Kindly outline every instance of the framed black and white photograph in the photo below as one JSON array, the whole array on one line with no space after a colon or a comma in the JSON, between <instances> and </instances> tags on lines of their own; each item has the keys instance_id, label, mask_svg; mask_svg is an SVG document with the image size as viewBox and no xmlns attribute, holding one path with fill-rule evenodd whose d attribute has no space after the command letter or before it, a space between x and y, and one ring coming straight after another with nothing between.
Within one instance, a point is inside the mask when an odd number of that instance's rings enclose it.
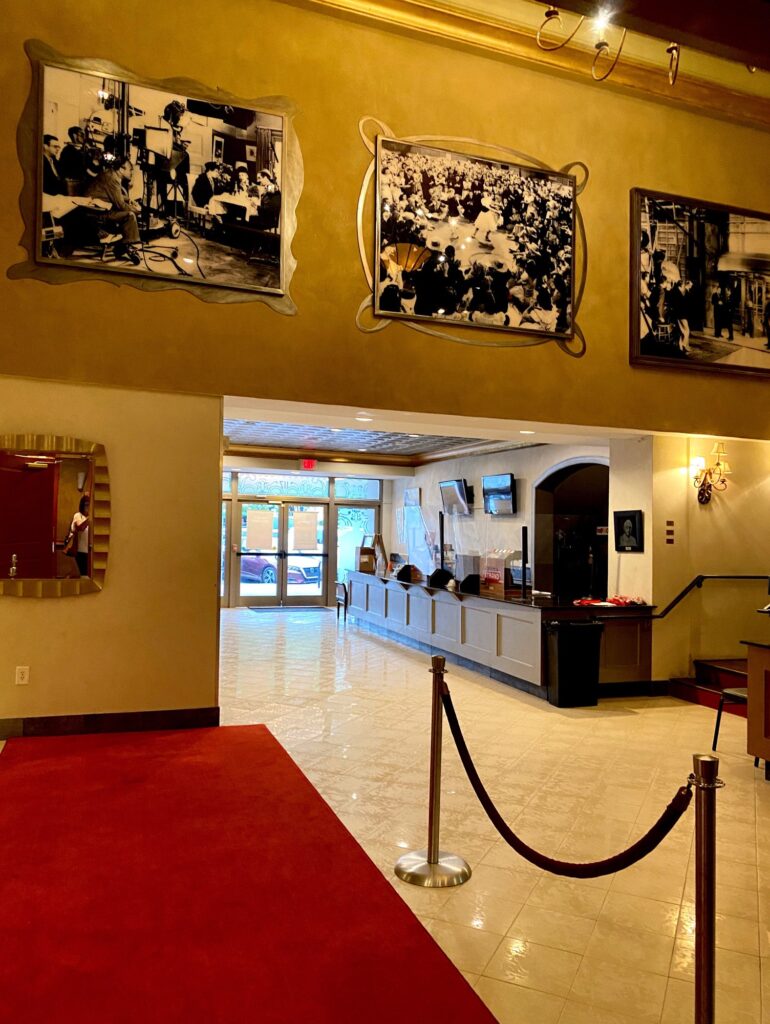
<instances>
[{"instance_id":1,"label":"framed black and white photograph","mask_svg":"<svg viewBox=\"0 0 770 1024\"><path fill-rule=\"evenodd\" d=\"M508 331L540 333L565 338L573 337L575 218L576 178L514 163L502 162L377 136L376 242L374 315L454 323Z\"/></svg>"},{"instance_id":2,"label":"framed black and white photograph","mask_svg":"<svg viewBox=\"0 0 770 1024\"><path fill-rule=\"evenodd\" d=\"M761 213L637 188L631 192L632 230L630 363L715 372L770 375L770 213Z\"/></svg>"},{"instance_id":3,"label":"framed black and white photograph","mask_svg":"<svg viewBox=\"0 0 770 1024\"><path fill-rule=\"evenodd\" d=\"M643 552L644 548L643 523L643 514L641 510L633 510L629 511L613 511L615 546L616 552Z\"/></svg>"},{"instance_id":4,"label":"framed black and white photograph","mask_svg":"<svg viewBox=\"0 0 770 1024\"><path fill-rule=\"evenodd\" d=\"M37 224L38 262L184 281L223 288L283 294L285 289L282 245L285 138L285 118L280 114L231 104L122 79L46 63L40 67L40 103Z\"/></svg>"}]
</instances>

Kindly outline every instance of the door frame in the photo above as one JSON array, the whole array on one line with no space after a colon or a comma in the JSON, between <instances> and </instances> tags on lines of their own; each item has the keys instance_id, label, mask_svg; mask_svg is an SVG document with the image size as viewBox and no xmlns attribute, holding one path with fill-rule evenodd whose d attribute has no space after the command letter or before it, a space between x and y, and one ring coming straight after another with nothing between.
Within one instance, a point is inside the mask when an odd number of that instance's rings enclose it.
<instances>
[{"instance_id":1,"label":"door frame","mask_svg":"<svg viewBox=\"0 0 770 1024\"><path fill-rule=\"evenodd\" d=\"M229 571L228 607L256 606L264 607L313 606L319 605L324 606L328 603L330 568L329 563L330 532L329 527L331 503L324 499L315 499L239 495L231 497L231 508L228 552ZM241 582L240 559L244 551L241 547L241 529L242 517L241 508L243 504L271 506L278 508L277 552L252 552L249 548L249 553L264 554L276 557L277 576L274 595L241 596ZM289 507L318 507L324 510L324 547L318 554L322 575L321 593L317 595L293 595L289 593L288 570L289 555L287 542L288 538ZM313 553L308 553L306 557L314 557Z\"/></svg>"}]
</instances>

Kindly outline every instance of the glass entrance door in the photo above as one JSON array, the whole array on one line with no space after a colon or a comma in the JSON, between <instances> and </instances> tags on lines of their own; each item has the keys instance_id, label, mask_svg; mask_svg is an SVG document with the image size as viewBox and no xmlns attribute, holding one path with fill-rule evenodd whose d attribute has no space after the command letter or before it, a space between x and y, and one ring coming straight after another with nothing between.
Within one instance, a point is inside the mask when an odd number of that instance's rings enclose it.
<instances>
[{"instance_id":1,"label":"glass entrance door","mask_svg":"<svg viewBox=\"0 0 770 1024\"><path fill-rule=\"evenodd\" d=\"M326 509L325 505L297 504L238 500L234 507L239 520L239 528L235 533L240 542L232 547L230 605L301 605L324 604L326 595Z\"/></svg>"},{"instance_id":2,"label":"glass entrance door","mask_svg":"<svg viewBox=\"0 0 770 1024\"><path fill-rule=\"evenodd\" d=\"M356 570L356 548L361 546L365 536L371 536L378 532L377 515L378 507L358 505L343 506L338 505L336 509L336 522L337 552L336 566L337 582L345 582L349 571Z\"/></svg>"},{"instance_id":3,"label":"glass entrance door","mask_svg":"<svg viewBox=\"0 0 770 1024\"><path fill-rule=\"evenodd\" d=\"M326 603L326 568L328 557L326 546L326 506L311 504L285 504L283 508L284 520L283 535L286 539L284 562L285 570L282 603L294 605L322 605Z\"/></svg>"}]
</instances>

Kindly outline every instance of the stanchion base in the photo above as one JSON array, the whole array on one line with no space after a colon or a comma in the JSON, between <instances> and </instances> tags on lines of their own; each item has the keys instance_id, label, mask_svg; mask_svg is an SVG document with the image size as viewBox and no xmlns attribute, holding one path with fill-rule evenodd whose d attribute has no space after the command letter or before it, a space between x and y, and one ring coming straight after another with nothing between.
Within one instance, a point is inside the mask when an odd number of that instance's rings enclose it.
<instances>
[{"instance_id":1,"label":"stanchion base","mask_svg":"<svg viewBox=\"0 0 770 1024\"><path fill-rule=\"evenodd\" d=\"M437 863L429 864L427 850L409 852L400 858L394 868L395 874L403 881L420 886L433 888L452 887L461 885L471 877L471 868L462 857L439 850Z\"/></svg>"}]
</instances>

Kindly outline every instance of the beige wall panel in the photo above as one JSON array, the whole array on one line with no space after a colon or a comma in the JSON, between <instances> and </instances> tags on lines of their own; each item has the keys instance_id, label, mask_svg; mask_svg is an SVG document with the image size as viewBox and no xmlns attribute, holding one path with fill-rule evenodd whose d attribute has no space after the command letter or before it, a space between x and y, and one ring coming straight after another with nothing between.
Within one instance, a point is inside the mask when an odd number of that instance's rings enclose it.
<instances>
[{"instance_id":1,"label":"beige wall panel","mask_svg":"<svg viewBox=\"0 0 770 1024\"><path fill-rule=\"evenodd\" d=\"M437 640L449 641L459 646L461 642L461 607L456 598L437 595L434 604L434 623L433 632Z\"/></svg>"},{"instance_id":2,"label":"beige wall panel","mask_svg":"<svg viewBox=\"0 0 770 1024\"><path fill-rule=\"evenodd\" d=\"M392 623L395 625L406 625L407 596L404 590L396 590L390 586L387 590L386 604L388 624Z\"/></svg>"},{"instance_id":3,"label":"beige wall panel","mask_svg":"<svg viewBox=\"0 0 770 1024\"><path fill-rule=\"evenodd\" d=\"M36 36L60 51L109 58L148 78L187 76L246 97L286 93L298 104L296 123L305 162L305 184L293 248L299 264L291 289L300 315L286 318L256 304L216 306L181 292L147 293L97 282L51 287L32 280L0 280L0 303L7 340L0 356L0 373L209 394L246 394L283 399L537 420L769 437L765 381L629 368L628 361L629 188L637 185L767 211L768 134L651 103L586 80L561 77L269 0L221 0L217 7L136 1L116 32L108 31L113 19L100 0L13 0L4 7L1 72L0 151L6 201L0 207L0 262L5 268L23 258L17 197L23 180L15 152L16 123L27 97L30 77L22 41ZM367 339L354 326L355 312L366 291L355 242L355 203L369 157L358 137L357 122L365 114L379 117L402 135L426 133L480 138L533 154L556 167L582 159L592 176L581 201L589 240L590 270L580 321L588 340L588 354L577 361L552 344L522 349L496 350L433 340L398 323ZM84 344L85 311L99 310L98 328ZM159 45L159 40L183 40L183 46ZM511 96L522 116L511 116Z\"/></svg>"},{"instance_id":4,"label":"beige wall panel","mask_svg":"<svg viewBox=\"0 0 770 1024\"><path fill-rule=\"evenodd\" d=\"M408 625L413 629L429 635L432 631L433 622L432 618L433 610L433 603L429 597L421 595L418 591L412 589L409 593L408 612Z\"/></svg>"},{"instance_id":5,"label":"beige wall panel","mask_svg":"<svg viewBox=\"0 0 770 1024\"><path fill-rule=\"evenodd\" d=\"M495 613L467 607L463 607L463 643L469 650L469 657L473 656L472 651L482 652L487 655L495 655Z\"/></svg>"},{"instance_id":6,"label":"beige wall panel","mask_svg":"<svg viewBox=\"0 0 770 1024\"><path fill-rule=\"evenodd\" d=\"M367 593L368 589L367 584L353 580L350 584L350 607L354 609L358 609L365 612L367 608Z\"/></svg>"},{"instance_id":7,"label":"beige wall panel","mask_svg":"<svg viewBox=\"0 0 770 1024\"><path fill-rule=\"evenodd\" d=\"M70 435L105 444L109 465L112 502L111 541L105 588L101 593L62 599L0 597L0 718L216 706L217 702L218 572L220 405L217 399L90 387L68 386L0 377L0 433L36 433ZM30 666L30 684L22 687L13 684L16 665Z\"/></svg>"},{"instance_id":8,"label":"beige wall panel","mask_svg":"<svg viewBox=\"0 0 770 1024\"><path fill-rule=\"evenodd\" d=\"M523 613L519 616L506 614L497 616L497 642L498 668L528 681L540 684L541 621L538 613Z\"/></svg>"},{"instance_id":9,"label":"beige wall panel","mask_svg":"<svg viewBox=\"0 0 770 1024\"><path fill-rule=\"evenodd\" d=\"M378 582L374 582L368 589L368 611L373 615L383 618L385 617L385 611L386 593L385 586Z\"/></svg>"}]
</instances>

